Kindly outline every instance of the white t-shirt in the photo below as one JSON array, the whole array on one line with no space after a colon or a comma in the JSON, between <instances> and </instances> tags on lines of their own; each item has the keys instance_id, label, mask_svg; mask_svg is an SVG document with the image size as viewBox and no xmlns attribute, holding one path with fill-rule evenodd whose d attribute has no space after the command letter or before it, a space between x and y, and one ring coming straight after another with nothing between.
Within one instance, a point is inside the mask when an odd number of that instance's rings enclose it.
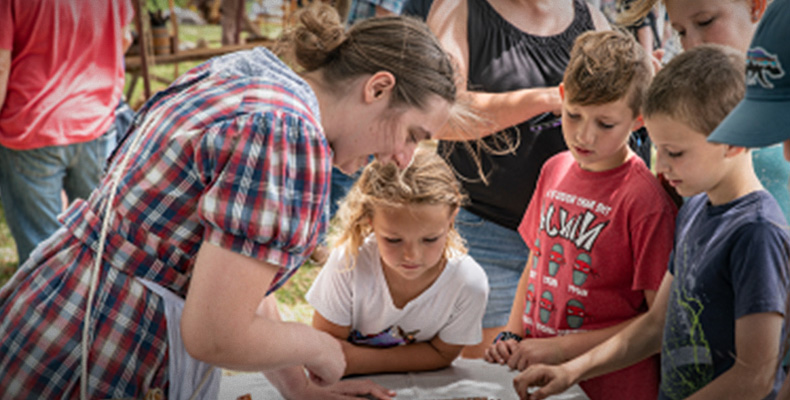
<instances>
[{"instance_id":1,"label":"white t-shirt","mask_svg":"<svg viewBox=\"0 0 790 400\"><path fill-rule=\"evenodd\" d=\"M437 335L446 343L456 345L474 345L482 341L482 319L486 304L489 287L485 271L469 255L461 255L450 259L440 275L431 286L400 309L394 305L382 268L375 236L371 234L361 246L357 262L353 268L344 246L334 249L306 296L307 301L327 320L338 325L351 327L353 342L384 347L400 344L429 341Z\"/></svg>"}]
</instances>

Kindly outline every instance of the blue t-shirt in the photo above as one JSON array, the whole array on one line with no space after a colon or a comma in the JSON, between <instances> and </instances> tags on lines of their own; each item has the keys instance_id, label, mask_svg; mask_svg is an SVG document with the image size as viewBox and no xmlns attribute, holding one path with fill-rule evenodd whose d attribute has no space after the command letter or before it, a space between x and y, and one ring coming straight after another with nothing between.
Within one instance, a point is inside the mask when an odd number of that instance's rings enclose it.
<instances>
[{"instance_id":1,"label":"blue t-shirt","mask_svg":"<svg viewBox=\"0 0 790 400\"><path fill-rule=\"evenodd\" d=\"M724 205L711 206L705 193L689 199L678 213L674 248L669 263L669 271L674 277L671 289L664 330L661 359L661 382L659 399L683 399L700 389L731 367L736 356L735 341L735 321L743 316L756 313L773 312L784 314L788 290L788 245L790 239L784 228L784 217L776 201L766 191L756 191ZM773 393L768 397L773 399L785 376L779 370Z\"/></svg>"}]
</instances>

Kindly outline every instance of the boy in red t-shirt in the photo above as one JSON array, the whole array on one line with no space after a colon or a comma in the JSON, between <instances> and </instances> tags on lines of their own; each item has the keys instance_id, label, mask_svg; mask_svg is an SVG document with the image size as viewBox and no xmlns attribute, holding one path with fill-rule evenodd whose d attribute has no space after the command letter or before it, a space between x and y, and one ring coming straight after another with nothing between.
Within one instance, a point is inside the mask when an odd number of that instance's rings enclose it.
<instances>
[{"instance_id":1,"label":"boy in red t-shirt","mask_svg":"<svg viewBox=\"0 0 790 400\"><path fill-rule=\"evenodd\" d=\"M563 135L569 150L550 158L543 167L536 189L519 228L520 234L533 253L520 280L507 328L486 352L486 360L521 370L534 363L556 364L571 359L600 343L621 329L651 305L666 269L672 243L676 207L667 193L641 160L628 147L629 134L642 125L641 112L642 100L652 77L649 56L631 36L621 32L588 32L577 39L561 86ZM659 367L657 356L630 367L579 384L592 400L612 397L635 399L655 399L658 393Z\"/></svg>"}]
</instances>

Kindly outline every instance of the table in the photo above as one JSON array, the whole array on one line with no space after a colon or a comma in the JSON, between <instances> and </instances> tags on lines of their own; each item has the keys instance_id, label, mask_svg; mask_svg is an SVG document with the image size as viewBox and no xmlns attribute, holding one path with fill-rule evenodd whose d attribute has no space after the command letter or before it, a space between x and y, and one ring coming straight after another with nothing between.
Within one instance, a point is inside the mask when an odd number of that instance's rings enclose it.
<instances>
[{"instance_id":1,"label":"table","mask_svg":"<svg viewBox=\"0 0 790 400\"><path fill-rule=\"evenodd\" d=\"M492 399L505 400L518 399L512 385L513 378L517 375L517 371L510 371L508 367L487 363L483 361L459 358L448 368L442 370L429 372L396 374L385 374L365 376L359 379L368 379L397 392L396 400L418 400L426 399L437 400L472 397L486 397ZM252 400L279 400L283 399L261 373L241 373L222 376L218 399L223 400L234 400L240 395L251 394ZM589 400L578 385L574 385L564 393L550 397L551 400Z\"/></svg>"}]
</instances>

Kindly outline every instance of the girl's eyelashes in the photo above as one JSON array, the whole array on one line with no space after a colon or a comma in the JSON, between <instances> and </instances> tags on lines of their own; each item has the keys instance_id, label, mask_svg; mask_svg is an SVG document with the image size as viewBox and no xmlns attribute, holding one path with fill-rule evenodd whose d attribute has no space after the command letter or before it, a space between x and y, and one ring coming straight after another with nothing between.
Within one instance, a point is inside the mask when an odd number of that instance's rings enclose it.
<instances>
[{"instance_id":1,"label":"girl's eyelashes","mask_svg":"<svg viewBox=\"0 0 790 400\"><path fill-rule=\"evenodd\" d=\"M704 27L710 24L714 21L714 19L716 18L712 17L705 20L697 22L697 25L701 27Z\"/></svg>"},{"instance_id":2,"label":"girl's eyelashes","mask_svg":"<svg viewBox=\"0 0 790 400\"><path fill-rule=\"evenodd\" d=\"M401 243L403 239L391 237L384 237L383 240L388 243L390 244L394 244ZM437 237L433 237L423 238L422 241L426 243L433 243L439 240L441 236L435 236Z\"/></svg>"}]
</instances>

